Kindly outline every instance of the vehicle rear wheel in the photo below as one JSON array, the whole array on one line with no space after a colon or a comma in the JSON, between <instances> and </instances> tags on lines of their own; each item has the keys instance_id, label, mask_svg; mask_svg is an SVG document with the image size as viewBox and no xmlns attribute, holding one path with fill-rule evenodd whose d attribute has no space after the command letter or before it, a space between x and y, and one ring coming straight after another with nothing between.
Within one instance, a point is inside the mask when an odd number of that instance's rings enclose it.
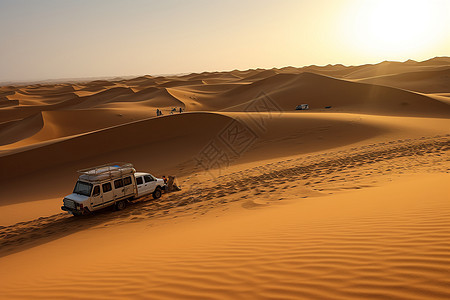
<instances>
[{"instance_id":1,"label":"vehicle rear wheel","mask_svg":"<svg viewBox=\"0 0 450 300\"><path fill-rule=\"evenodd\" d=\"M161 197L161 188L159 187L157 187L153 193L152 195L154 199L157 199Z\"/></svg>"},{"instance_id":2,"label":"vehicle rear wheel","mask_svg":"<svg viewBox=\"0 0 450 300\"><path fill-rule=\"evenodd\" d=\"M122 210L125 209L126 205L126 201L124 200L120 200L122 201L117 202L115 207L117 211L118 210Z\"/></svg>"}]
</instances>

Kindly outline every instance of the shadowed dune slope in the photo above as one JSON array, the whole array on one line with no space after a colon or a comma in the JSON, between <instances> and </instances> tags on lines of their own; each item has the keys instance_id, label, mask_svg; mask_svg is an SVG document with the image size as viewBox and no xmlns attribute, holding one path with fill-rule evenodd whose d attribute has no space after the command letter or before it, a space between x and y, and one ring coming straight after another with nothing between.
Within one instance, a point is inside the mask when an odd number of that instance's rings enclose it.
<instances>
[{"instance_id":1,"label":"shadowed dune slope","mask_svg":"<svg viewBox=\"0 0 450 300\"><path fill-rule=\"evenodd\" d=\"M21 135L17 134L13 135L15 139L8 142L0 142L0 150L7 150L30 145L63 137L85 133L98 130L143 119L149 118L154 116L153 111L145 110L125 110L127 111L112 109L86 109L84 110L65 110L43 111L40 123L33 127L29 127L20 126ZM9 123L22 124L34 117L32 116L20 121L12 121ZM0 126L1 135L3 131Z\"/></svg>"},{"instance_id":2,"label":"shadowed dune slope","mask_svg":"<svg viewBox=\"0 0 450 300\"><path fill-rule=\"evenodd\" d=\"M0 179L9 178L21 174L26 170L30 172L41 170L47 170L52 167L70 162L79 167L94 165L96 161L132 161L138 165L154 169L155 157L165 158L160 161L159 165L170 165L172 156L176 156L175 161L179 162L190 157L195 154L230 121L228 117L216 114L206 113L187 113L178 115L148 119L76 136L66 139L56 140L46 143L34 145L30 147L24 147L2 153L0 157ZM179 146L183 146L183 153L179 152ZM51 159L47 158L51 152Z\"/></svg>"},{"instance_id":3,"label":"shadowed dune slope","mask_svg":"<svg viewBox=\"0 0 450 300\"><path fill-rule=\"evenodd\" d=\"M437 68L441 67L445 68L450 66L450 57L437 57L426 61L420 62L409 60L405 62L400 62L386 61L376 64L351 67L349 68L353 71L342 77L349 79L358 79L372 77L377 76L397 74L408 72L427 71L431 71Z\"/></svg>"},{"instance_id":4,"label":"shadowed dune slope","mask_svg":"<svg viewBox=\"0 0 450 300\"><path fill-rule=\"evenodd\" d=\"M268 70L262 70L257 73L247 77L244 77L244 80L253 81L255 81L271 77L277 75L278 73L276 70L272 69Z\"/></svg>"},{"instance_id":5,"label":"shadowed dune slope","mask_svg":"<svg viewBox=\"0 0 450 300\"><path fill-rule=\"evenodd\" d=\"M140 87L147 87L153 85L155 85L155 80L152 76L146 75L147 76L143 76L127 80L122 80L121 83L127 84L131 86Z\"/></svg>"},{"instance_id":6,"label":"shadowed dune slope","mask_svg":"<svg viewBox=\"0 0 450 300\"><path fill-rule=\"evenodd\" d=\"M380 76L398 74L408 72L430 71L442 68L448 68L450 65L450 57L436 57L425 61L419 62L411 60L403 62L385 61L375 64L367 64L356 66L345 66L340 64L321 66L312 65L299 68L282 68L279 70L283 73L290 73L309 72L327 76L329 76L346 79L359 79Z\"/></svg>"},{"instance_id":7,"label":"shadowed dune slope","mask_svg":"<svg viewBox=\"0 0 450 300\"><path fill-rule=\"evenodd\" d=\"M32 94L25 92L21 89L18 89L15 94L10 96L10 99L14 99L19 100L20 105L34 106L41 105L56 106L60 107L75 104L73 103L78 103L79 96L75 92L61 93L47 94L43 94L35 93L37 94Z\"/></svg>"},{"instance_id":8,"label":"shadowed dune slope","mask_svg":"<svg viewBox=\"0 0 450 300\"><path fill-rule=\"evenodd\" d=\"M22 88L22 93L32 95L50 95L59 94L70 93L75 91L74 87L70 84L57 84L53 85L49 84L45 85L38 84L36 85L30 86L23 89Z\"/></svg>"},{"instance_id":9,"label":"shadowed dune slope","mask_svg":"<svg viewBox=\"0 0 450 300\"><path fill-rule=\"evenodd\" d=\"M354 112L372 114L383 114L390 115L444 117L450 115L450 106L431 98L414 93L393 88L368 84L351 82L311 73L303 73L298 75L290 74L279 74L248 85L238 87L222 95L230 100L227 102L235 105L224 110L237 111L252 110L250 101L254 100L261 96L261 92L266 93L280 109L290 111L295 109L296 105L305 103L309 104L311 110L321 110L330 105L333 111L344 112Z\"/></svg>"},{"instance_id":10,"label":"shadowed dune slope","mask_svg":"<svg viewBox=\"0 0 450 300\"><path fill-rule=\"evenodd\" d=\"M38 112L38 114L27 117L21 120L11 121L3 123L0 123L0 146L13 143L20 140L31 136L41 130L44 125L42 114Z\"/></svg>"},{"instance_id":11,"label":"shadowed dune slope","mask_svg":"<svg viewBox=\"0 0 450 300\"><path fill-rule=\"evenodd\" d=\"M286 156L298 154L310 153L323 150L328 150L340 146L348 145L363 140L387 133L391 124L378 120L372 121L376 118L367 118L361 119L361 115L313 113L302 115L294 112L290 113L268 113L246 112L223 112L223 114L229 116L245 125L247 130L251 131L251 136L255 136L255 144L243 156L247 159L257 160L271 158L269 154L280 156Z\"/></svg>"},{"instance_id":12,"label":"shadowed dune slope","mask_svg":"<svg viewBox=\"0 0 450 300\"><path fill-rule=\"evenodd\" d=\"M167 88L180 86L189 85L203 84L202 80L184 80L186 81L180 80L171 80L166 82L165 82L158 85L159 87L163 87Z\"/></svg>"},{"instance_id":13,"label":"shadowed dune slope","mask_svg":"<svg viewBox=\"0 0 450 300\"><path fill-rule=\"evenodd\" d=\"M156 107L172 107L172 106L185 108L185 103L181 101L177 98L172 95L167 88L163 88L155 91L151 93L146 93L145 90L140 92L136 93L135 98L130 98L130 101L139 101L148 100L144 102L147 106Z\"/></svg>"},{"instance_id":14,"label":"shadowed dune slope","mask_svg":"<svg viewBox=\"0 0 450 300\"><path fill-rule=\"evenodd\" d=\"M81 97L81 103L70 107L72 109L77 109L99 107L107 108L110 104L124 102L128 103L128 106L135 104L143 105L151 107L158 107L181 106L184 108L184 104L169 93L166 88L149 87L136 92L135 92L130 88L120 87L116 87L90 96Z\"/></svg>"},{"instance_id":15,"label":"shadowed dune slope","mask_svg":"<svg viewBox=\"0 0 450 300\"><path fill-rule=\"evenodd\" d=\"M444 119L413 118L347 114L312 113L308 114L288 113L273 114L232 112L227 112L225 117L217 114L205 113L189 113L156 118L106 129L87 134L70 137L3 152L6 157L0 158L0 162L11 160L11 169L16 167L30 175L25 178L18 177L0 181L0 189L8 203L24 202L42 199L57 198L71 190L76 176L76 170L113 161L128 161L133 163L138 170L150 170L154 175L171 174L178 176L187 176L205 168L198 163L201 158L207 165L208 163L201 154L209 143L219 148L225 159L220 162L232 166L243 164L257 164L263 160L273 160L281 157L326 151L359 143L365 143L369 140L384 141L391 138L403 138L447 133L448 121ZM62 119L75 117L77 112L60 113L51 113L56 126ZM14 188L25 184L29 189L22 190ZM52 152L52 160L45 158ZM70 124L66 124L65 130L70 130ZM39 189L39 199L34 191ZM39 175L39 181L36 181L34 175ZM18 170L13 169L10 174L14 174ZM190 124L196 120L199 124ZM33 172L41 168L38 174ZM89 123L85 126L95 126Z\"/></svg>"},{"instance_id":16,"label":"shadowed dune slope","mask_svg":"<svg viewBox=\"0 0 450 300\"><path fill-rule=\"evenodd\" d=\"M8 107L15 106L19 105L19 101L17 100L10 100L6 97L0 97L0 108L4 107Z\"/></svg>"},{"instance_id":17,"label":"shadowed dune slope","mask_svg":"<svg viewBox=\"0 0 450 300\"><path fill-rule=\"evenodd\" d=\"M389 75L359 80L357 81L360 82L388 86L420 92L425 93L443 93L450 92L450 67L442 70L433 71L411 72L393 75Z\"/></svg>"},{"instance_id":18,"label":"shadowed dune slope","mask_svg":"<svg viewBox=\"0 0 450 300\"><path fill-rule=\"evenodd\" d=\"M90 96L85 96L80 98L80 103L75 105L71 106L72 110L74 108L80 109L83 108L87 108L101 105L101 104L119 100L120 99L127 97L135 94L131 88L119 87L113 87L113 88L100 92Z\"/></svg>"}]
</instances>

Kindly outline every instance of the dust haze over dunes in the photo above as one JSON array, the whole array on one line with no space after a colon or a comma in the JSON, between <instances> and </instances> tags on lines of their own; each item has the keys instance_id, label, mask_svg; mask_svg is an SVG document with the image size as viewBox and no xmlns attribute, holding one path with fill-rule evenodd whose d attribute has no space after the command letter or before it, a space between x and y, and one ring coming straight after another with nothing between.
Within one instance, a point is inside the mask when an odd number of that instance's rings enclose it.
<instances>
[{"instance_id":1,"label":"dust haze over dunes","mask_svg":"<svg viewBox=\"0 0 450 300\"><path fill-rule=\"evenodd\" d=\"M106 80L33 83L0 87L0 292L8 299L46 298L115 299L175 299L449 299L450 232L447 225L450 214L450 190L448 186L450 169L450 57L437 57L426 61L386 62L356 66L333 65L195 73L176 76L145 76ZM150 171L154 176L176 175L183 191L167 194L158 200L143 199L118 212L106 210L80 220L59 212L62 198L71 192L77 177L76 170L113 161L130 161L138 171ZM309 104L309 110L295 111L299 104ZM205 160L216 149L216 159ZM155 115L158 108L163 116Z\"/></svg>"}]
</instances>

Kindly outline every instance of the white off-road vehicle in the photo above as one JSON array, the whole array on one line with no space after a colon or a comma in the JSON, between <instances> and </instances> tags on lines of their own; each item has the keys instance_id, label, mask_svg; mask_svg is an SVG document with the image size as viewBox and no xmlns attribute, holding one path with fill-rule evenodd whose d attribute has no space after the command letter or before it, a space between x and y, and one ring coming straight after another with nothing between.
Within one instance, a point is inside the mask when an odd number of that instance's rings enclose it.
<instances>
[{"instance_id":1,"label":"white off-road vehicle","mask_svg":"<svg viewBox=\"0 0 450 300\"><path fill-rule=\"evenodd\" d=\"M74 215L80 215L85 214L110 206L114 205L117 210L124 209L129 201L142 197L146 195L152 194L154 199L161 197L162 191L165 187L164 180L155 177L148 173L136 172L132 164L128 163L113 163L78 171L80 174L72 194L63 198L64 205L60 208Z\"/></svg>"}]
</instances>

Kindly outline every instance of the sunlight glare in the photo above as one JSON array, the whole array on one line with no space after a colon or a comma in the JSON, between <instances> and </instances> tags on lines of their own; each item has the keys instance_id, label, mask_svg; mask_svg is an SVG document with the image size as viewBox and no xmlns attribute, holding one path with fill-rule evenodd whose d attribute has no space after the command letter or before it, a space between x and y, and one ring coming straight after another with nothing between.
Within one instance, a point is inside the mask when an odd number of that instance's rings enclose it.
<instances>
[{"instance_id":1,"label":"sunlight glare","mask_svg":"<svg viewBox=\"0 0 450 300\"><path fill-rule=\"evenodd\" d=\"M438 43L440 39L445 39L445 29L442 20L446 16L440 11L446 7L440 8L436 1L423 1L417 0L413 1L403 0L378 0L376 1L358 1L346 12L348 19L345 27L348 42L356 48L369 54L375 54L386 57L410 55L419 53L421 51L434 46Z\"/></svg>"}]
</instances>

